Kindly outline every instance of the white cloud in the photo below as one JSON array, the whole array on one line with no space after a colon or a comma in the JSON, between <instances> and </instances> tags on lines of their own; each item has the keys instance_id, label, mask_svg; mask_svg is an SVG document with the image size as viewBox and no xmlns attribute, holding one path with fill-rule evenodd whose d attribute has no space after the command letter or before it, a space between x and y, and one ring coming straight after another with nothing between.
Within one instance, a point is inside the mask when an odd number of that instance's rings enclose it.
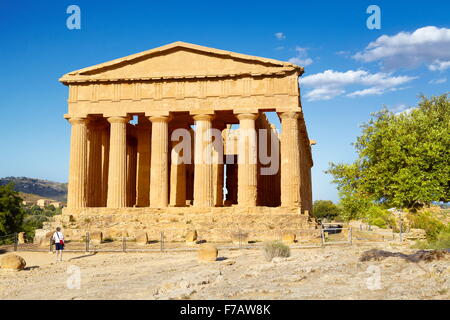
<instances>
[{"instance_id":1,"label":"white cloud","mask_svg":"<svg viewBox=\"0 0 450 320\"><path fill-rule=\"evenodd\" d=\"M430 65L428 66L429 70L434 71L443 71L449 68L450 68L450 61L444 61L436 60Z\"/></svg>"},{"instance_id":2,"label":"white cloud","mask_svg":"<svg viewBox=\"0 0 450 320\"><path fill-rule=\"evenodd\" d=\"M308 57L307 50L306 48L298 47L298 45L295 49L297 54L296 55L296 56L289 59L288 62L301 66L307 66L312 64L313 62L313 60L312 59Z\"/></svg>"},{"instance_id":3,"label":"white cloud","mask_svg":"<svg viewBox=\"0 0 450 320\"><path fill-rule=\"evenodd\" d=\"M346 92L345 91L345 90L338 88L332 88L320 87L312 90L308 92L305 96L309 101L325 100L329 100Z\"/></svg>"},{"instance_id":4,"label":"white cloud","mask_svg":"<svg viewBox=\"0 0 450 320\"><path fill-rule=\"evenodd\" d=\"M384 93L384 89L377 87L372 87L366 89L354 91L354 92L347 94L348 97L354 97L372 95L380 95Z\"/></svg>"},{"instance_id":5,"label":"white cloud","mask_svg":"<svg viewBox=\"0 0 450 320\"><path fill-rule=\"evenodd\" d=\"M301 66L307 66L313 63L313 60L310 58L303 59L296 57L294 57L290 59L289 58L288 62Z\"/></svg>"},{"instance_id":6,"label":"white cloud","mask_svg":"<svg viewBox=\"0 0 450 320\"><path fill-rule=\"evenodd\" d=\"M428 83L431 84L441 84L447 82L447 78L445 76L444 78L434 79L429 81Z\"/></svg>"},{"instance_id":7,"label":"white cloud","mask_svg":"<svg viewBox=\"0 0 450 320\"><path fill-rule=\"evenodd\" d=\"M444 70L450 67L450 29L446 28L438 28L434 26L428 26L417 29L413 32L401 32L393 36L383 35L367 46L364 51L356 53L353 57L357 60L367 62L380 61L385 68L391 70L402 67L411 68L425 64L432 70Z\"/></svg>"},{"instance_id":8,"label":"white cloud","mask_svg":"<svg viewBox=\"0 0 450 320\"><path fill-rule=\"evenodd\" d=\"M408 108L402 111L395 113L395 115L405 114L409 114L410 113L415 109L417 108L415 107L410 107L412 108Z\"/></svg>"},{"instance_id":9,"label":"white cloud","mask_svg":"<svg viewBox=\"0 0 450 320\"><path fill-rule=\"evenodd\" d=\"M408 106L404 104L400 104L390 109L390 111L396 115L405 114L407 114L412 113L410 112L418 107L408 107Z\"/></svg>"},{"instance_id":10,"label":"white cloud","mask_svg":"<svg viewBox=\"0 0 450 320\"><path fill-rule=\"evenodd\" d=\"M277 39L280 40L284 40L286 37L283 32L278 32L274 34Z\"/></svg>"},{"instance_id":11,"label":"white cloud","mask_svg":"<svg viewBox=\"0 0 450 320\"><path fill-rule=\"evenodd\" d=\"M405 76L393 76L389 73L377 72L379 73L370 73L364 70L349 70L345 72L341 72L332 70L327 70L323 72L300 78L300 84L311 91L307 92L305 96L309 101L320 100L328 100L346 93L346 87L351 86L363 86L361 88L345 95L348 97L358 97L370 95L380 95L388 91L400 90L399 86L415 79L415 77Z\"/></svg>"}]
</instances>

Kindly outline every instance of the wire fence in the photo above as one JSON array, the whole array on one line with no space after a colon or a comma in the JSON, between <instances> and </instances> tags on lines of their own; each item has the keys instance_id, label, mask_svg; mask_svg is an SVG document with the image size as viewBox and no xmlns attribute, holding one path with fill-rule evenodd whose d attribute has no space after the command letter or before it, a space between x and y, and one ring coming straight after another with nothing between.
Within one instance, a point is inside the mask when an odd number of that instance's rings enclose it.
<instances>
[{"instance_id":1,"label":"wire fence","mask_svg":"<svg viewBox=\"0 0 450 320\"><path fill-rule=\"evenodd\" d=\"M355 243L368 242L403 241L405 233L380 234L373 230L349 227L345 227L339 224L323 224L317 229L289 230L285 229L273 231L270 239L258 239L258 235L263 230L223 229L218 233L226 236L220 241L214 241L209 230L196 230L197 235L193 241L185 241L184 236L190 229L183 232L178 229L153 230L150 237L144 241L139 241L134 237L120 237L103 239L101 233L97 232L87 232L79 239L66 238L64 251L75 252L162 252L191 251L197 250L201 243L213 243L219 249L251 249L262 248L267 241L280 241L295 249L317 248L332 245L351 245ZM0 251L55 251L55 246L51 236L47 236L37 242L27 241L23 232L0 236ZM230 240L222 240L226 237Z\"/></svg>"}]
</instances>

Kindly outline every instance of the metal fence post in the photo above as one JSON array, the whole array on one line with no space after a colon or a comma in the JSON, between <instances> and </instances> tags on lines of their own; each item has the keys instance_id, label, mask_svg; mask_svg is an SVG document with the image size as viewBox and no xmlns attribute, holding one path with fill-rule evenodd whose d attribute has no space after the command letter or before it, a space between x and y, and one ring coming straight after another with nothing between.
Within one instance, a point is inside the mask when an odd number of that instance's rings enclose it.
<instances>
[{"instance_id":1,"label":"metal fence post","mask_svg":"<svg viewBox=\"0 0 450 320\"><path fill-rule=\"evenodd\" d=\"M352 227L349 227L348 236L348 240L350 245L352 245Z\"/></svg>"},{"instance_id":2,"label":"metal fence post","mask_svg":"<svg viewBox=\"0 0 450 320\"><path fill-rule=\"evenodd\" d=\"M49 240L49 252L53 252L53 249L52 236Z\"/></svg>"},{"instance_id":3,"label":"metal fence post","mask_svg":"<svg viewBox=\"0 0 450 320\"><path fill-rule=\"evenodd\" d=\"M160 251L163 252L164 250L164 234L162 230L160 233Z\"/></svg>"},{"instance_id":4,"label":"metal fence post","mask_svg":"<svg viewBox=\"0 0 450 320\"><path fill-rule=\"evenodd\" d=\"M325 242L324 235L323 225L322 227L321 225L321 245L323 246Z\"/></svg>"},{"instance_id":5,"label":"metal fence post","mask_svg":"<svg viewBox=\"0 0 450 320\"><path fill-rule=\"evenodd\" d=\"M239 245L239 249L243 248L242 247L242 233L240 229L238 229L238 233Z\"/></svg>"},{"instance_id":6,"label":"metal fence post","mask_svg":"<svg viewBox=\"0 0 450 320\"><path fill-rule=\"evenodd\" d=\"M126 237L122 237L122 251L125 252L126 252Z\"/></svg>"},{"instance_id":7,"label":"metal fence post","mask_svg":"<svg viewBox=\"0 0 450 320\"><path fill-rule=\"evenodd\" d=\"M88 252L89 252L89 247L90 237L89 232L86 232L85 239L85 251Z\"/></svg>"},{"instance_id":8,"label":"metal fence post","mask_svg":"<svg viewBox=\"0 0 450 320\"><path fill-rule=\"evenodd\" d=\"M14 251L17 251L18 239L18 235L16 231L14 234Z\"/></svg>"},{"instance_id":9,"label":"metal fence post","mask_svg":"<svg viewBox=\"0 0 450 320\"><path fill-rule=\"evenodd\" d=\"M402 223L402 219L400 219L400 242L403 242L403 236Z\"/></svg>"}]
</instances>

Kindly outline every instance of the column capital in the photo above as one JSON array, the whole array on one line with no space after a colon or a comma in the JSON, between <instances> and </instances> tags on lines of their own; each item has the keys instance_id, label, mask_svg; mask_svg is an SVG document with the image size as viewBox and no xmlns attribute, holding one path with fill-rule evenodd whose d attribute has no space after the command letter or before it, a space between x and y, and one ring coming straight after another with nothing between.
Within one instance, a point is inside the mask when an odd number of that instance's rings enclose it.
<instances>
[{"instance_id":1,"label":"column capital","mask_svg":"<svg viewBox=\"0 0 450 320\"><path fill-rule=\"evenodd\" d=\"M66 119L68 120L70 124L74 125L75 124L86 124L88 123L88 119L86 118L77 117L74 117Z\"/></svg>"},{"instance_id":2,"label":"column capital","mask_svg":"<svg viewBox=\"0 0 450 320\"><path fill-rule=\"evenodd\" d=\"M107 118L107 120L109 123L128 123L130 119L129 117L111 117Z\"/></svg>"},{"instance_id":3,"label":"column capital","mask_svg":"<svg viewBox=\"0 0 450 320\"><path fill-rule=\"evenodd\" d=\"M212 121L214 119L215 115L213 114L197 114L192 116L195 121Z\"/></svg>"},{"instance_id":4,"label":"column capital","mask_svg":"<svg viewBox=\"0 0 450 320\"><path fill-rule=\"evenodd\" d=\"M279 114L280 118L283 119L298 119L300 117L300 113L298 112L283 112Z\"/></svg>"},{"instance_id":5,"label":"column capital","mask_svg":"<svg viewBox=\"0 0 450 320\"><path fill-rule=\"evenodd\" d=\"M171 116L159 115L152 115L154 116L149 116L148 118L152 123L159 122L169 122L172 118Z\"/></svg>"},{"instance_id":6,"label":"column capital","mask_svg":"<svg viewBox=\"0 0 450 320\"><path fill-rule=\"evenodd\" d=\"M240 120L256 120L259 116L259 114L257 113L239 113L241 114L236 114L237 119Z\"/></svg>"}]
</instances>

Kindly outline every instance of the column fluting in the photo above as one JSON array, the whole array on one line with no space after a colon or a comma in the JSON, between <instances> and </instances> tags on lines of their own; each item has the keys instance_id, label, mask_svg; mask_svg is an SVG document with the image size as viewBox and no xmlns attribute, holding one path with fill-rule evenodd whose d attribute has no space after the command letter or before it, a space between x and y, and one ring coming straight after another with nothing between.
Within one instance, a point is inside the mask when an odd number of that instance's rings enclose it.
<instances>
[{"instance_id":1,"label":"column fluting","mask_svg":"<svg viewBox=\"0 0 450 320\"><path fill-rule=\"evenodd\" d=\"M87 204L87 174L88 176L87 168L88 162L87 155L88 157L87 138L87 119L83 118L72 118L68 120L72 124L71 132L70 159L68 193L68 207L73 208L84 208Z\"/></svg>"},{"instance_id":2,"label":"column fluting","mask_svg":"<svg viewBox=\"0 0 450 320\"><path fill-rule=\"evenodd\" d=\"M121 208L126 207L127 203L127 154L126 131L126 125L129 120L127 117L110 117L107 121L111 124L110 135L110 143L109 150L110 148L108 178L108 192L107 207L112 208Z\"/></svg>"},{"instance_id":3,"label":"column fluting","mask_svg":"<svg viewBox=\"0 0 450 320\"><path fill-rule=\"evenodd\" d=\"M280 114L282 128L281 137L281 205L289 207L293 206L297 207L301 206L300 187L300 158L299 137L298 139L299 132L298 121L299 113L293 112L285 112Z\"/></svg>"}]
</instances>

